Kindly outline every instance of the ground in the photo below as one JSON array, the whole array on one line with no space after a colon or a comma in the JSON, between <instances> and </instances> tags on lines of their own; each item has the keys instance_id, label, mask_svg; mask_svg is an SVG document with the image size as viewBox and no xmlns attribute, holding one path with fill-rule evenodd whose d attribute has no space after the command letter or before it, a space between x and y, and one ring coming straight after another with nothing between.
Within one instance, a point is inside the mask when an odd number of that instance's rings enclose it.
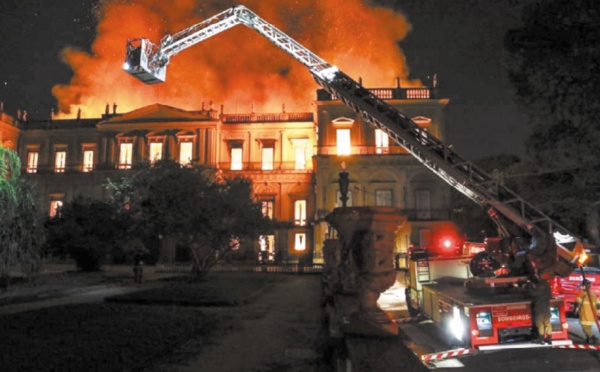
<instances>
[{"instance_id":1,"label":"ground","mask_svg":"<svg viewBox=\"0 0 600 372\"><path fill-rule=\"evenodd\" d=\"M232 327L226 332L221 333L208 344L202 340L190 340L167 358L163 358L159 364L143 370L162 371L189 371L196 370L217 371L327 371L331 369L323 359L328 349L321 336L320 288L321 284L320 275L294 275L268 274L272 281L264 291L258 295L258 300L236 306L191 307L204 317L211 315L231 318L235 320ZM52 309L69 309L74 304L100 303L97 307L104 306L104 297L130 293L150 288L157 288L168 282L157 280L175 275L154 272L149 266L146 270L146 281L140 285L134 283L130 267L112 267L101 274L80 274L74 273L44 276L35 284L22 283L12 288L10 292L0 295L0 318L30 314L61 313ZM161 306L167 312L169 306ZM21 301L14 303L17 296ZM40 313L45 307L49 310ZM185 314L194 314L186 310Z\"/></svg>"}]
</instances>

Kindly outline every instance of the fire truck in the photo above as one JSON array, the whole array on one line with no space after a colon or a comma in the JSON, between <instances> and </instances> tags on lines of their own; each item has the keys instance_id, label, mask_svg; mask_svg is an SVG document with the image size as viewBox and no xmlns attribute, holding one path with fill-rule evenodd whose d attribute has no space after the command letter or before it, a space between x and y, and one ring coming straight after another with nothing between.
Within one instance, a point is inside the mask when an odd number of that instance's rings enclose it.
<instances>
[{"instance_id":1,"label":"fire truck","mask_svg":"<svg viewBox=\"0 0 600 372\"><path fill-rule=\"evenodd\" d=\"M472 255L452 256L429 256L426 251L414 251L409 260L409 268L406 274L406 300L410 315L414 317L424 316L437 324L447 345L483 350L501 345L514 345L520 343L530 343L534 337L532 309L532 302L527 288L524 284L528 282L528 277L512 277L502 273L502 268L494 277L478 278L474 277L470 269ZM553 344L561 344L568 343L568 326L563 297L553 296L550 306ZM471 281L475 281L474 285L466 286Z\"/></svg>"},{"instance_id":2,"label":"fire truck","mask_svg":"<svg viewBox=\"0 0 600 372\"><path fill-rule=\"evenodd\" d=\"M562 297L564 299L566 312L571 314L574 310L577 294L581 291L581 286L584 276L577 272L574 272L568 276L563 278L559 277L554 278L551 283L552 285L553 295ZM590 290L596 294L600 299L600 267L587 266L582 268L586 279L591 282Z\"/></svg>"},{"instance_id":3,"label":"fire truck","mask_svg":"<svg viewBox=\"0 0 600 372\"><path fill-rule=\"evenodd\" d=\"M256 31L308 68L315 81L329 94L356 112L363 121L379 129L435 174L486 210L499 229L499 239L471 258L468 267L473 277L463 281L475 289L485 287L489 288L519 286L523 284L522 267L533 267L543 279L550 280L555 276L566 277L587 262L587 257L579 238L522 198L468 161L397 109L334 66L324 60L244 6L235 6L175 34L164 36L158 45L145 38L130 39L127 44L124 70L146 84L156 84L166 81L166 69L171 57L185 49L237 25L243 25ZM424 303L431 307L430 316L435 319L437 312L452 314L451 325L466 322L476 325L479 337L475 344L482 344L485 337L495 341L499 339L497 323L507 324L508 328L520 329L527 320L528 301L524 299L520 302L482 302L473 297L464 297L446 287L441 282L422 288ZM556 302L554 313L563 322L564 308ZM520 236L531 239L530 249L519 243ZM494 277L499 270L504 273L499 277ZM555 336L564 335L558 329ZM490 331L492 326L492 336L486 336Z\"/></svg>"}]
</instances>

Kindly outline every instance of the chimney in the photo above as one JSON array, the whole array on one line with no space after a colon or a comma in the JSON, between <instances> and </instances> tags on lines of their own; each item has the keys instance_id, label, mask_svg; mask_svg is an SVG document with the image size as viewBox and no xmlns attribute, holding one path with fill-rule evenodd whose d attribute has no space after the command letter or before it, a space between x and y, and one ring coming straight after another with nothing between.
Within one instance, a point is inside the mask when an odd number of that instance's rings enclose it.
<instances>
[{"instance_id":1,"label":"chimney","mask_svg":"<svg viewBox=\"0 0 600 372\"><path fill-rule=\"evenodd\" d=\"M77 115L77 120L79 121L81 118L81 108L78 108Z\"/></svg>"},{"instance_id":2,"label":"chimney","mask_svg":"<svg viewBox=\"0 0 600 372\"><path fill-rule=\"evenodd\" d=\"M116 114L117 106L117 104L115 103L113 103L113 114Z\"/></svg>"}]
</instances>

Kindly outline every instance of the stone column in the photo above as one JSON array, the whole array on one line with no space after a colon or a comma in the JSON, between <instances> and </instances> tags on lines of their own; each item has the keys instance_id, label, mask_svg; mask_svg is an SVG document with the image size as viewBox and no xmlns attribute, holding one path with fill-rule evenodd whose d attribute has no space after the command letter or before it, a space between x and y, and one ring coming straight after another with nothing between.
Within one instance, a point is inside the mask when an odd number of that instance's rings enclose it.
<instances>
[{"instance_id":1,"label":"stone column","mask_svg":"<svg viewBox=\"0 0 600 372\"><path fill-rule=\"evenodd\" d=\"M396 276L394 265L394 255L395 233L405 221L405 217L400 214L400 210L392 207L351 207L347 208L337 208L324 218L338 231L339 245L339 263L336 271L339 282L339 297L333 301L344 301L344 312L349 313L345 318L346 322L342 328L343 332L366 335L388 336L397 335L397 325L377 306L377 301L381 293L395 284Z\"/></svg>"}]
</instances>

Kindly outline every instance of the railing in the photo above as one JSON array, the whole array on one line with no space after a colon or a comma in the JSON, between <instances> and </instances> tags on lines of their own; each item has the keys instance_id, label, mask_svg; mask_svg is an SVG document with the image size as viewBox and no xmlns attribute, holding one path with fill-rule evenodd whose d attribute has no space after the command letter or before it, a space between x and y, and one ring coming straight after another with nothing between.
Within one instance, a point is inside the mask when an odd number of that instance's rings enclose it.
<instances>
[{"instance_id":1,"label":"railing","mask_svg":"<svg viewBox=\"0 0 600 372\"><path fill-rule=\"evenodd\" d=\"M291 113L269 113L257 114L253 113L249 114L224 114L221 119L223 123L227 124L238 123L270 122L277 122L300 121L313 122L313 113L309 112L293 112Z\"/></svg>"},{"instance_id":2,"label":"railing","mask_svg":"<svg viewBox=\"0 0 600 372\"><path fill-rule=\"evenodd\" d=\"M379 98L385 100L414 99L436 99L435 88L425 87L417 87L415 88L371 88L367 90ZM323 89L319 89L317 92L317 101L328 101L337 100L329 93Z\"/></svg>"},{"instance_id":3,"label":"railing","mask_svg":"<svg viewBox=\"0 0 600 372\"><path fill-rule=\"evenodd\" d=\"M407 216L409 221L426 221L449 220L451 216L450 210L445 209L433 209L427 210L407 209L403 209L402 213Z\"/></svg>"},{"instance_id":4,"label":"railing","mask_svg":"<svg viewBox=\"0 0 600 372\"><path fill-rule=\"evenodd\" d=\"M245 162L241 164L241 168L242 169L236 169L232 171L259 171L263 172L278 171L289 171L304 172L308 172L312 171L312 167L309 168L309 163L307 162L304 168L296 168L296 162L274 162L270 164L265 168L262 162ZM231 170L232 164L231 162L218 162L219 169L227 170ZM240 165L238 164L238 168Z\"/></svg>"},{"instance_id":5,"label":"railing","mask_svg":"<svg viewBox=\"0 0 600 372\"><path fill-rule=\"evenodd\" d=\"M424 210L408 209L401 209L400 214L406 216L409 221L428 221L449 220L451 216L450 211L445 209ZM319 209L316 213L316 220L323 220L325 216L332 212L332 210L324 209Z\"/></svg>"},{"instance_id":6,"label":"railing","mask_svg":"<svg viewBox=\"0 0 600 372\"><path fill-rule=\"evenodd\" d=\"M352 145L350 150L351 150L349 155L376 155L399 154L408 154L408 152L400 146L376 147L378 146L358 146ZM338 151L337 146L318 146L314 148L317 155L338 155Z\"/></svg>"},{"instance_id":7,"label":"railing","mask_svg":"<svg viewBox=\"0 0 600 372\"><path fill-rule=\"evenodd\" d=\"M283 264L263 265L245 264L242 263L238 264L218 264L210 269L211 272L245 272L268 273L301 274L315 274L322 273L323 269L323 264L302 265L298 264ZM156 272L169 273L191 273L192 265L188 263L175 263L171 264L156 264Z\"/></svg>"},{"instance_id":8,"label":"railing","mask_svg":"<svg viewBox=\"0 0 600 372\"><path fill-rule=\"evenodd\" d=\"M86 128L93 128L103 119L98 118L94 119L66 119L54 120L32 121L19 121L19 127L24 130L29 130L42 129L46 130L51 129L63 129Z\"/></svg>"},{"instance_id":9,"label":"railing","mask_svg":"<svg viewBox=\"0 0 600 372\"><path fill-rule=\"evenodd\" d=\"M42 165L30 166L24 163L23 172L29 174L41 174L45 175L52 174L57 174L61 175L66 174L80 174L78 173L90 174L96 171L126 171L132 168L120 168L118 164L97 164L92 166L88 165L84 165L80 162L75 164L67 164L58 171L55 165Z\"/></svg>"}]
</instances>

